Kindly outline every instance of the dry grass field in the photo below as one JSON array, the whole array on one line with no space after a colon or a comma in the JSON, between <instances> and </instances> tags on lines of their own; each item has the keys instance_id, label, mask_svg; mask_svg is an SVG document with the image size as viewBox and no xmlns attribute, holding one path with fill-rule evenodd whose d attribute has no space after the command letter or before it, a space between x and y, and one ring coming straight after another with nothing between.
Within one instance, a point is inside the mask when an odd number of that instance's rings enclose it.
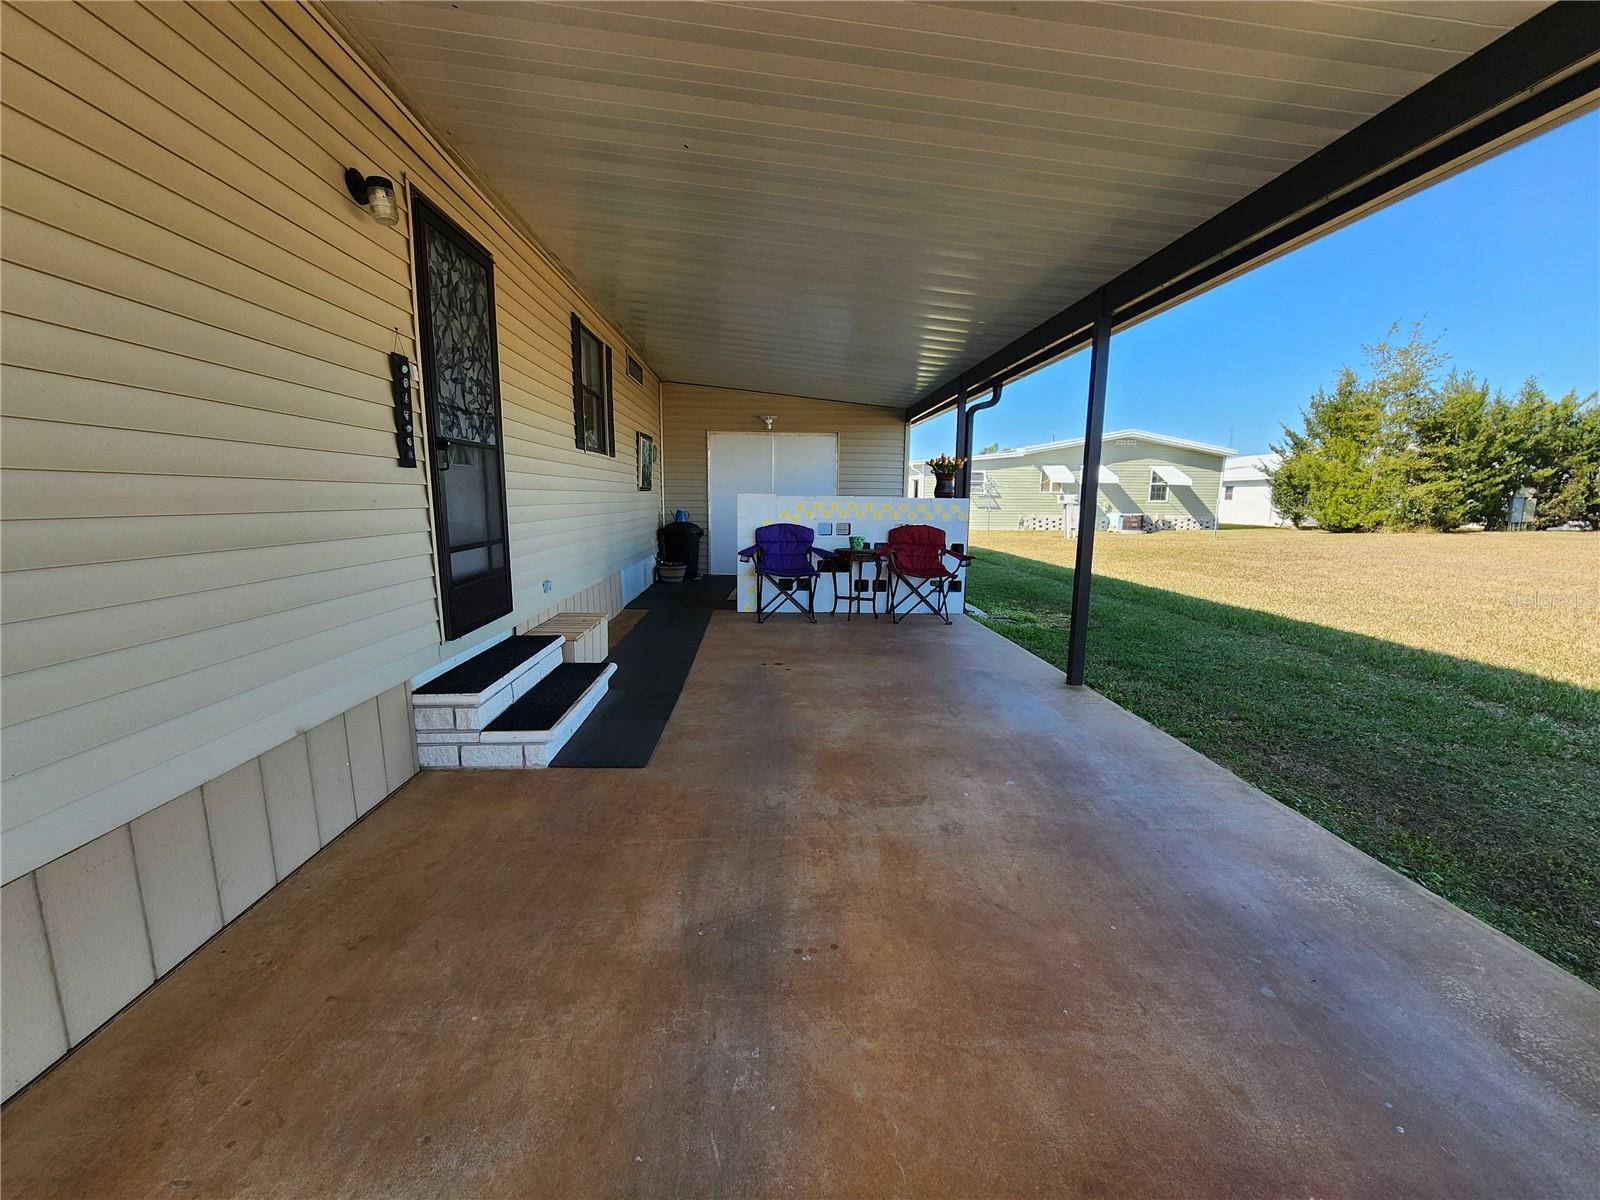
<instances>
[{"instance_id":1,"label":"dry grass field","mask_svg":"<svg viewBox=\"0 0 1600 1200\"><path fill-rule=\"evenodd\" d=\"M1600 536L1589 534L1334 535L1318 532L1233 530L1099 538L1088 640L1087 683L1377 858L1600 986ZM1008 533L977 537L968 593L991 629L1061 666L1069 627L1072 543L1057 534Z\"/></svg>"},{"instance_id":2,"label":"dry grass field","mask_svg":"<svg viewBox=\"0 0 1600 1200\"><path fill-rule=\"evenodd\" d=\"M1600 690L1600 534L1529 533L1335 535L1312 531L1262 529L1138 536L1105 534L1095 540L1095 574L1250 609ZM972 533L973 544L1065 567L1072 565L1076 542L1055 533Z\"/></svg>"}]
</instances>

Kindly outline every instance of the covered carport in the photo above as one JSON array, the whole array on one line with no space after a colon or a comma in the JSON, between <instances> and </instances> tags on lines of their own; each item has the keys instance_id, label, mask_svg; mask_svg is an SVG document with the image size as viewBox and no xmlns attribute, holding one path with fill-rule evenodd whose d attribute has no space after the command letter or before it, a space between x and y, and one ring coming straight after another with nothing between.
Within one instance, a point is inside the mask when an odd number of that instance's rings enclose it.
<instances>
[{"instance_id":1,"label":"covered carport","mask_svg":"<svg viewBox=\"0 0 1600 1200\"><path fill-rule=\"evenodd\" d=\"M41 1046L3 1113L8 1195L1586 1195L1596 1174L1597 993L1092 692L1061 687L1063 676L974 622L765 624L718 611L657 756L639 771L412 773L405 681L447 652L424 547L394 623L363 602L335 628L388 631L337 686L344 711L261 706L277 744L159 729L132 747L88 705L114 680L72 657L72 685L7 691L41 706L20 750L156 769L188 754L187 773L137 800L128 825L188 797L187 841L111 825L27 859L7 886L5 1036ZM527 606L654 503L596 426L567 423L584 386L583 315L616 342L616 375L658 385L632 394L632 433L662 432L668 486L694 461L667 418L694 403L701 438L732 410L783 434L827 405L839 475L904 481L906 423L951 408L970 446L970 417L1022 372L1093 345L1084 482L1107 479L1097 459L1113 332L1360 213L1594 104L1600 31L1591 7L1535 4L283 4L7 7L7 126L30 131L34 237L8 239L7 318L101 321L94 341L18 339L39 377L33 420L75 395L75 411L128 426L8 445L61 477L12 485L32 505L37 575L73 511L91 557L117 557L137 466L232 543L270 519L275 552L331 523L316 505L364 472L394 488L391 453L410 444L410 392L390 412L390 348L416 313L387 170L401 200L444 196L494 249ZM198 571L210 692L172 676L162 703L216 724L269 690L232 659L233 576ZM69 393L76 370L138 377L174 387L177 352L208 355L202 401L170 419L192 441L202 414L227 448L178 455L139 428L154 405L130 388ZM342 386L362 418L354 450L338 455L304 431L326 420ZM142 578L162 588L193 524L156 521ZM237 382L307 410L267 430L227 404ZM1080 537L1069 683L1081 683L1092 537ZM262 283L254 258L317 293L237 306L229 290ZM235 449L254 436L305 440L325 475ZM31 780L31 802L92 799L101 774ZM425 544L430 510L416 482L395 526ZM634 569L637 541L619 537L585 579ZM284 513L211 512L274 485ZM174 225L171 239L90 204L135 206ZM130 726L163 713L131 687L112 697ZM325 661L321 643L270 642L252 653ZM238 480L197 486L167 474L237 466ZM323 836L320 781L349 800ZM288 746L306 773L271 772L260 759ZM371 283L357 337L340 305ZM382 571L391 545L352 522ZM319 560L331 573L355 554L336 544Z\"/></svg>"},{"instance_id":2,"label":"covered carport","mask_svg":"<svg viewBox=\"0 0 1600 1200\"><path fill-rule=\"evenodd\" d=\"M335 3L328 10L400 93L416 104L599 298L617 309L667 379L896 408L912 423L955 409L957 457L970 458L973 415L999 401L1005 383L1085 346L1094 348L1086 406L1084 477L1098 469L1112 334L1594 106L1600 90L1600 19L1587 3L1510 0L1394 6L1309 3L1108 4L472 5ZM1082 684L1096 506L1081 503L1067 678Z\"/></svg>"}]
</instances>

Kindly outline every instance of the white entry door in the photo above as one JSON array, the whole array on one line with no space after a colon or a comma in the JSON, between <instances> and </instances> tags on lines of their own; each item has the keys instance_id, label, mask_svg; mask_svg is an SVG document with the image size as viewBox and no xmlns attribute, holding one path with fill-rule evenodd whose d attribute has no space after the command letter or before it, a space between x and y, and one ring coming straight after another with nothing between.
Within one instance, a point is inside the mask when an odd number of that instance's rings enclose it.
<instances>
[{"instance_id":1,"label":"white entry door","mask_svg":"<svg viewBox=\"0 0 1600 1200\"><path fill-rule=\"evenodd\" d=\"M741 494L833 495L837 493L837 437L833 434L712 433L708 433L709 559L711 574L735 574L738 567L737 497Z\"/></svg>"}]
</instances>

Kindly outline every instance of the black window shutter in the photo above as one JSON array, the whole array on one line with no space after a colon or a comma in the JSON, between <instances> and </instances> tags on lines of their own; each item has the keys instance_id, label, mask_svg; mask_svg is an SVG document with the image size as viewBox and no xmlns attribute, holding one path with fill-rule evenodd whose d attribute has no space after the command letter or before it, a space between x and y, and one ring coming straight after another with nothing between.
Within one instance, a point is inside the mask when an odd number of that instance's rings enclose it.
<instances>
[{"instance_id":1,"label":"black window shutter","mask_svg":"<svg viewBox=\"0 0 1600 1200\"><path fill-rule=\"evenodd\" d=\"M613 458L616 454L616 439L614 413L613 390L612 349L606 345L604 354L606 419L608 439L608 454Z\"/></svg>"},{"instance_id":2,"label":"black window shutter","mask_svg":"<svg viewBox=\"0 0 1600 1200\"><path fill-rule=\"evenodd\" d=\"M575 446L581 450L585 448L585 431L582 377L582 353L581 338L582 326L578 314L572 313L571 320L573 395Z\"/></svg>"}]
</instances>

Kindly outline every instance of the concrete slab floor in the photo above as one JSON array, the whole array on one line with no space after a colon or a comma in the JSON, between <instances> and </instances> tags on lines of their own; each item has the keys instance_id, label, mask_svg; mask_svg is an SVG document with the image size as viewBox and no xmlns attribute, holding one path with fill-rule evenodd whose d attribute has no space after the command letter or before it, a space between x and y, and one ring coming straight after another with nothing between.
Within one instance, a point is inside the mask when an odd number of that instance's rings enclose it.
<instances>
[{"instance_id":1,"label":"concrete slab floor","mask_svg":"<svg viewBox=\"0 0 1600 1200\"><path fill-rule=\"evenodd\" d=\"M425 775L377 810L5 1110L3 1137L6 1197L1057 1196L1486 1197L1595 1196L1600 1169L1600 993L1399 877L1093 693L1069 693L1054 670L973 623L771 622L718 613L657 759L648 770Z\"/></svg>"}]
</instances>

